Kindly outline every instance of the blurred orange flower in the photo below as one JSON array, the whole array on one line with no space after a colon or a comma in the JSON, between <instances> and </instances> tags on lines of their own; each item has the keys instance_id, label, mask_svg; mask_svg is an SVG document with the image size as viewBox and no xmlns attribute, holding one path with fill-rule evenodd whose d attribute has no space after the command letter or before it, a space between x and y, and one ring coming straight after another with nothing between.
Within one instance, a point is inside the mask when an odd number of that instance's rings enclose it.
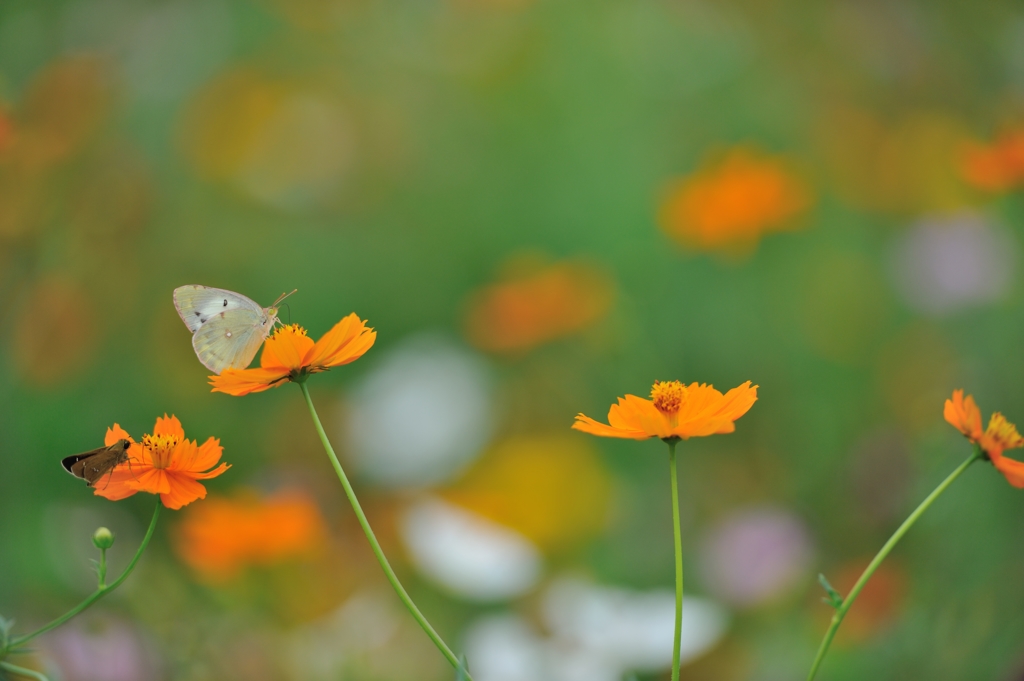
<instances>
[{"instance_id":1,"label":"blurred orange flower","mask_svg":"<svg viewBox=\"0 0 1024 681\"><path fill-rule=\"evenodd\" d=\"M12 120L2 104L0 104L0 154L10 145L14 132L14 128Z\"/></svg>"},{"instance_id":2,"label":"blurred orange flower","mask_svg":"<svg viewBox=\"0 0 1024 681\"><path fill-rule=\"evenodd\" d=\"M1024 447L1024 438L1017 431L1015 425L1007 421L1000 412L993 413L986 430L981 431L981 413L971 395L964 397L963 390L955 390L951 399L947 399L944 406L944 419L958 429L973 443L979 445L995 468L1003 474L1013 487L1024 488L1024 462L1002 457L1003 450Z\"/></svg>"},{"instance_id":3,"label":"blurred orange flower","mask_svg":"<svg viewBox=\"0 0 1024 681\"><path fill-rule=\"evenodd\" d=\"M327 534L324 522L317 504L306 494L297 490L285 490L263 498L250 491L241 492L232 499L218 498L188 512L178 529L175 547L182 560L195 570L213 581L222 581L231 578L247 565L269 565L307 552L321 543Z\"/></svg>"},{"instance_id":4,"label":"blurred orange flower","mask_svg":"<svg viewBox=\"0 0 1024 681\"><path fill-rule=\"evenodd\" d=\"M719 160L676 182L670 189L661 209L660 223L666 233L684 245L701 250L724 250L755 246L762 235L794 228L794 220L810 206L811 198L805 185L780 158L762 155L747 147L738 147L731 150Z\"/></svg>"},{"instance_id":5,"label":"blurred orange flower","mask_svg":"<svg viewBox=\"0 0 1024 681\"><path fill-rule=\"evenodd\" d=\"M709 385L693 383L687 386L678 381L662 382L656 381L651 389L651 401L629 394L610 407L608 419L610 426L579 413L572 428L598 436L641 440L656 437L666 440L680 439L734 432L734 421L744 415L757 399L756 391L758 386L752 386L749 380L724 395Z\"/></svg>"},{"instance_id":6,"label":"blurred orange flower","mask_svg":"<svg viewBox=\"0 0 1024 681\"><path fill-rule=\"evenodd\" d=\"M280 327L264 344L259 368L223 371L220 375L210 376L213 392L222 392L236 396L263 391L287 381L303 381L310 374L326 371L332 367L344 365L356 360L373 346L376 336L376 332L353 312L340 321L317 342L309 338L305 329L296 324Z\"/></svg>"},{"instance_id":7,"label":"blurred orange flower","mask_svg":"<svg viewBox=\"0 0 1024 681\"><path fill-rule=\"evenodd\" d=\"M35 282L14 326L14 336L11 353L19 373L36 388L57 386L88 368L96 350L98 312L95 305L80 282L58 275L46 275Z\"/></svg>"},{"instance_id":8,"label":"blurred orange flower","mask_svg":"<svg viewBox=\"0 0 1024 681\"><path fill-rule=\"evenodd\" d=\"M962 155L961 171L964 178L968 183L982 190L993 192L1004 192L1024 185L1024 128L1006 132L992 143L988 145L975 142L967 144Z\"/></svg>"},{"instance_id":9,"label":"blurred orange flower","mask_svg":"<svg viewBox=\"0 0 1024 681\"><path fill-rule=\"evenodd\" d=\"M160 495L164 506L174 510L206 496L206 489L198 480L215 478L231 467L220 461L222 449L217 438L210 437L200 447L196 441L186 439L180 421L174 416L157 417L152 434L145 435L141 442L136 442L117 423L107 430L105 443L108 447L123 438L133 442L128 451L129 461L114 468L105 483L96 485L95 494L115 501L143 492Z\"/></svg>"},{"instance_id":10,"label":"blurred orange flower","mask_svg":"<svg viewBox=\"0 0 1024 681\"><path fill-rule=\"evenodd\" d=\"M613 291L611 282L605 273L595 266L584 262L563 261L559 263L534 269L529 272L486 287L477 293L470 302L465 325L467 336L472 344L483 350L499 353L513 353L525 351L552 340L573 334L589 326L604 316L611 306Z\"/></svg>"}]
</instances>

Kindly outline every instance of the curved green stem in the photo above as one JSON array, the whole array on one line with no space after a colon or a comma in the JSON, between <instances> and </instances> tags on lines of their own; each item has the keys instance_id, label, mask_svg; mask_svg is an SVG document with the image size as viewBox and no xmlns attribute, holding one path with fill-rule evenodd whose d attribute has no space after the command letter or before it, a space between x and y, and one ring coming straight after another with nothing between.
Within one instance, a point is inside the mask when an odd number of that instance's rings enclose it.
<instances>
[{"instance_id":1,"label":"curved green stem","mask_svg":"<svg viewBox=\"0 0 1024 681\"><path fill-rule=\"evenodd\" d=\"M671 483L673 521L675 562L675 585L676 595L672 666L671 673L671 681L678 681L680 672L681 626L682 620L683 592L683 569L680 522L678 486L677 476L676 449L677 440L668 440Z\"/></svg>"},{"instance_id":2,"label":"curved green stem","mask_svg":"<svg viewBox=\"0 0 1024 681\"><path fill-rule=\"evenodd\" d=\"M326 451L371 548L392 587L413 617L443 655L456 670L460 669L460 661L437 633L414 603L400 582L385 556L335 452L325 432L312 401L307 387L304 382L297 383L301 389L310 412L317 432ZM469 681L473 680L466 672L465 676Z\"/></svg>"},{"instance_id":3,"label":"curved green stem","mask_svg":"<svg viewBox=\"0 0 1024 681\"><path fill-rule=\"evenodd\" d=\"M837 608L811 667L806 681L813 680L826 655L840 625L851 606L872 575L900 540L919 518L946 489L973 463L985 455L977 445L972 455L955 469L908 517L883 546L861 575L849 593Z\"/></svg>"},{"instance_id":4,"label":"curved green stem","mask_svg":"<svg viewBox=\"0 0 1024 681\"><path fill-rule=\"evenodd\" d=\"M34 670L29 669L18 666L5 661L0 661L0 668L12 674L34 679L38 681L49 681L49 679L43 674Z\"/></svg>"},{"instance_id":5,"label":"curved green stem","mask_svg":"<svg viewBox=\"0 0 1024 681\"><path fill-rule=\"evenodd\" d=\"M86 609L108 593L118 587L131 574L153 535L157 524L162 503L158 497L150 524L144 537L135 555L120 576L108 586L99 588L76 607L42 627L30 633L14 639L10 644L9 649L20 647L30 640L61 625Z\"/></svg>"}]
</instances>

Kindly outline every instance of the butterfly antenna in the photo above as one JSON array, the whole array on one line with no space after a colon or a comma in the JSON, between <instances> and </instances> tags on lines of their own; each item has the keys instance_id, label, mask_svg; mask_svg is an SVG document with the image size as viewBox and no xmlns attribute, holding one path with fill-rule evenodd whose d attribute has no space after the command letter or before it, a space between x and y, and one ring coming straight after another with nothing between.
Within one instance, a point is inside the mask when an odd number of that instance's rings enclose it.
<instances>
[{"instance_id":1,"label":"butterfly antenna","mask_svg":"<svg viewBox=\"0 0 1024 681\"><path fill-rule=\"evenodd\" d=\"M272 306L273 307L277 308L284 299L296 293L298 289L292 289L294 290L288 293L284 293L276 300Z\"/></svg>"}]
</instances>

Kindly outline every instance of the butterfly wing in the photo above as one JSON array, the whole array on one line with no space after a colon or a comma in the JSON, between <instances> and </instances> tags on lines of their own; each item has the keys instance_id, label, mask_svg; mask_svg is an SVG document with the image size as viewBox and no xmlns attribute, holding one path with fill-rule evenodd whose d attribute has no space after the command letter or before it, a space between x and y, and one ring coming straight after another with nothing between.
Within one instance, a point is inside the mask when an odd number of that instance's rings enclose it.
<instances>
[{"instance_id":1,"label":"butterfly wing","mask_svg":"<svg viewBox=\"0 0 1024 681\"><path fill-rule=\"evenodd\" d=\"M95 482L118 465L128 460L127 450L129 443L125 440L121 440L108 447L103 447L79 454L69 456L62 459L61 463L64 468L74 476L85 480L89 486L93 486Z\"/></svg>"},{"instance_id":2,"label":"butterfly wing","mask_svg":"<svg viewBox=\"0 0 1024 681\"><path fill-rule=\"evenodd\" d=\"M193 335L193 347L201 363L217 375L227 368L244 369L249 365L273 327L273 319L261 308L257 307L257 311L239 308L222 311L207 319Z\"/></svg>"},{"instance_id":3,"label":"butterfly wing","mask_svg":"<svg viewBox=\"0 0 1024 681\"><path fill-rule=\"evenodd\" d=\"M174 304L180 316L191 332L195 333L205 323L220 313L232 310L247 310L254 313L261 313L263 309L256 302L245 296L231 291L198 285L187 285L176 288L173 293Z\"/></svg>"}]
</instances>

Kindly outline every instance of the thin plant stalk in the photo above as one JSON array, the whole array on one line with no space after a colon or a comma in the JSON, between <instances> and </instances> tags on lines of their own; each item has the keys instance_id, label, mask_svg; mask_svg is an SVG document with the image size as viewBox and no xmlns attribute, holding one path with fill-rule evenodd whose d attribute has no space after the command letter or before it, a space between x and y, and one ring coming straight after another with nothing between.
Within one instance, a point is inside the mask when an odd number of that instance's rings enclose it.
<instances>
[{"instance_id":1,"label":"thin plant stalk","mask_svg":"<svg viewBox=\"0 0 1024 681\"><path fill-rule=\"evenodd\" d=\"M676 451L677 439L669 439L667 441L669 451L674 539L675 563L675 612L672 667L671 674L672 681L678 681L680 672L680 658L684 576L683 571L677 470Z\"/></svg>"},{"instance_id":2,"label":"thin plant stalk","mask_svg":"<svg viewBox=\"0 0 1024 681\"><path fill-rule=\"evenodd\" d=\"M4 670L11 674L33 679L37 681L49 681L49 679L43 674L37 671L18 666L5 661L0 661L0 669Z\"/></svg>"},{"instance_id":3,"label":"thin plant stalk","mask_svg":"<svg viewBox=\"0 0 1024 681\"><path fill-rule=\"evenodd\" d=\"M297 383L301 389L322 444L327 453L362 529L385 575L400 599L413 617L443 655L456 670L460 669L460 661L434 629L414 603L391 567L366 517L344 470L325 432L314 406L305 382ZM464 672L468 681L473 681L468 672Z\"/></svg>"},{"instance_id":4,"label":"thin plant stalk","mask_svg":"<svg viewBox=\"0 0 1024 681\"><path fill-rule=\"evenodd\" d=\"M872 575L900 540L930 506L970 465L985 456L980 447L976 446L972 455L956 468L909 516L883 546L861 575L849 593L836 608L829 627L819 648L806 681L813 681L846 614Z\"/></svg>"},{"instance_id":5,"label":"thin plant stalk","mask_svg":"<svg viewBox=\"0 0 1024 681\"><path fill-rule=\"evenodd\" d=\"M162 504L158 496L150 524L140 545L134 556L120 576L109 585L100 585L97 590L73 609L40 628L28 634L13 639L7 649L12 651L38 636L63 624L88 608L101 598L118 587L132 573L154 533Z\"/></svg>"}]
</instances>

